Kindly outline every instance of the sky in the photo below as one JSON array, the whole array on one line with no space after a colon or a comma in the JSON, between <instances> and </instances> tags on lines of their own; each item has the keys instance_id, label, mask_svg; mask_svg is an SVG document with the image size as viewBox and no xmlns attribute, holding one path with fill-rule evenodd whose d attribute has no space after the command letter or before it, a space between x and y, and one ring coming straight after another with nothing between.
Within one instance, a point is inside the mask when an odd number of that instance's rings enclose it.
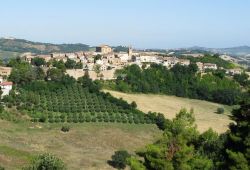
<instances>
[{"instance_id":1,"label":"sky","mask_svg":"<svg viewBox=\"0 0 250 170\"><path fill-rule=\"evenodd\" d=\"M250 45L250 0L2 0L0 3L0 37L12 37L25 39L39 42L62 43L85 43L93 46L101 44L132 46L138 48L176 48L197 46L221 48L245 45Z\"/></svg>"}]
</instances>

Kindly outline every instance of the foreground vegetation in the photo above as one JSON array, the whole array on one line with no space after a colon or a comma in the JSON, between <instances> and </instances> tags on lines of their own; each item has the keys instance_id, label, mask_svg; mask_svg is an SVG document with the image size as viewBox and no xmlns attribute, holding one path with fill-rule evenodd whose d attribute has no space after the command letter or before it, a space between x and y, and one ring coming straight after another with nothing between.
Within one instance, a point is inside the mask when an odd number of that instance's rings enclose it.
<instances>
[{"instance_id":1,"label":"foreground vegetation","mask_svg":"<svg viewBox=\"0 0 250 170\"><path fill-rule=\"evenodd\" d=\"M125 168L126 164L130 166L132 170L144 170L148 169L157 170L164 170L195 169L218 170L222 169L237 170L248 170L250 167L249 146L250 134L250 104L248 100L247 103L242 103L241 108L235 110L234 109L232 119L236 122L229 125L230 130L223 134L219 135L211 129L208 130L201 134L197 130L194 117L192 111L188 112L184 109L179 112L173 120L166 120L158 124L158 127L164 131L162 138L153 144L148 145L144 149L138 150L136 155L123 154L125 151L117 152L112 156L113 160L112 165L118 168Z\"/></svg>"}]
</instances>

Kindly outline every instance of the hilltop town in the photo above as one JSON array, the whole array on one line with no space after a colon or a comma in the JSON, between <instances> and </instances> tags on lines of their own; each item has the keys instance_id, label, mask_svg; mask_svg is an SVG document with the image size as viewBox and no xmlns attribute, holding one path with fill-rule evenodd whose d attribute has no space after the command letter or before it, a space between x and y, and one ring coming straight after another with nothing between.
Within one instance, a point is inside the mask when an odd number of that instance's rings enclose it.
<instances>
[{"instance_id":1,"label":"hilltop town","mask_svg":"<svg viewBox=\"0 0 250 170\"><path fill-rule=\"evenodd\" d=\"M33 59L39 58L45 61L43 67L44 70L46 71L53 66L54 61L66 63L70 63L68 68L66 69L66 73L76 79L84 75L85 71L88 71L90 76L93 80L97 79L110 80L115 79L115 71L129 65L135 64L142 68L142 67L147 68L153 63L158 64L171 68L177 64L188 66L190 63L190 59L185 59L178 57L171 53L170 54L155 52L134 51L131 47L127 47L127 52L114 52L110 46L106 45L100 45L102 46L97 46L95 51L82 51L71 53L52 53L48 55L38 55L30 53L23 53L20 58L31 64ZM200 72L203 72L208 69L213 70L222 69L226 69L227 73L232 75L239 74L243 71L240 68L230 69L219 67L215 63L201 62L196 62ZM3 76L7 76L11 73L11 68L5 67L0 67L0 74ZM183 56L189 56L195 58L200 58L204 57L204 54L195 53L191 54L183 54ZM221 55L220 58L226 61L233 62L236 61L229 56L225 55Z\"/></svg>"},{"instance_id":2,"label":"hilltop town","mask_svg":"<svg viewBox=\"0 0 250 170\"><path fill-rule=\"evenodd\" d=\"M83 76L88 72L89 76L92 80L113 80L117 78L116 71L128 66L135 64L142 68L146 69L153 63L157 64L162 65L169 69L178 64L185 66L189 66L191 62L189 58L196 58L200 59L205 57L203 53L192 53L184 54L176 56L174 52L166 53L150 51L150 52L147 51L133 50L132 47L124 47L127 51L118 52L114 52L113 48L108 45L100 45L95 48L95 51L89 51L91 50L66 53L60 53L60 52L48 54L36 54L29 52L24 53L20 55L20 59L29 63L32 65L36 65L35 60L38 60L39 64L45 73L51 68L56 67L57 64L60 63L65 65L65 73L77 79ZM240 74L244 71L241 67L227 68L219 67L216 63L212 62L195 62L198 67L198 71L201 73L211 70L224 70L228 76L232 76L236 74ZM1 78L0 85L3 91L3 95L8 95L10 90L12 89L12 82L8 82L7 78L11 73L12 67L0 66L0 74ZM237 61L235 59L227 55L220 55L219 58L226 62L230 63L234 63Z\"/></svg>"}]
</instances>

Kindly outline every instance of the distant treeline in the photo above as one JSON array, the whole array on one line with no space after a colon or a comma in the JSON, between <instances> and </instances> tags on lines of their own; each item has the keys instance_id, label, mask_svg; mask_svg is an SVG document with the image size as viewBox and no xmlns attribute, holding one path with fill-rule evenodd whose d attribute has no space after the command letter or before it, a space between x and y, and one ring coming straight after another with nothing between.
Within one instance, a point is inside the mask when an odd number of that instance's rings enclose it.
<instances>
[{"instance_id":1,"label":"distant treeline","mask_svg":"<svg viewBox=\"0 0 250 170\"><path fill-rule=\"evenodd\" d=\"M105 83L105 85L112 89L124 92L154 93L158 93L171 95L175 95L181 97L185 97L205 100L231 105L237 104L242 98L242 97L246 97L244 93L242 93L239 83L234 80L227 78L222 70L213 71L204 75L197 73L197 69L198 69L196 64L191 64L188 66L182 66L178 64L169 70L164 66L155 64L151 64L151 66L147 69L141 69L139 66L135 65L128 66L121 70L117 70L117 80L113 82Z\"/></svg>"}]
</instances>

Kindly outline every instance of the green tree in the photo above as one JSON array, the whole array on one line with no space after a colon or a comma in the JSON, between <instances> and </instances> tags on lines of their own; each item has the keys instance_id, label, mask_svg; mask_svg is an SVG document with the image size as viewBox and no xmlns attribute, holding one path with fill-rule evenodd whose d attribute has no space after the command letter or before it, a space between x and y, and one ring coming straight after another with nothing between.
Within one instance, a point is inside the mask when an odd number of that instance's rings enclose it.
<instances>
[{"instance_id":1,"label":"green tree","mask_svg":"<svg viewBox=\"0 0 250 170\"><path fill-rule=\"evenodd\" d=\"M44 58L42 58L36 57L32 59L31 62L32 64L39 67L45 65L46 63Z\"/></svg>"},{"instance_id":2,"label":"green tree","mask_svg":"<svg viewBox=\"0 0 250 170\"><path fill-rule=\"evenodd\" d=\"M20 64L16 64L13 68L9 77L9 80L12 81L17 84L23 84L28 83L36 79L36 75L34 69L35 68L31 68L33 67L27 63L18 63Z\"/></svg>"},{"instance_id":3,"label":"green tree","mask_svg":"<svg viewBox=\"0 0 250 170\"><path fill-rule=\"evenodd\" d=\"M77 62L75 66L75 69L83 69L83 64L81 62Z\"/></svg>"},{"instance_id":4,"label":"green tree","mask_svg":"<svg viewBox=\"0 0 250 170\"><path fill-rule=\"evenodd\" d=\"M250 84L249 75L244 72L245 73L240 74L236 74L233 76L234 80L238 82L240 85L245 86L249 86Z\"/></svg>"},{"instance_id":5,"label":"green tree","mask_svg":"<svg viewBox=\"0 0 250 170\"><path fill-rule=\"evenodd\" d=\"M75 68L76 64L76 61L75 61L71 59L67 59L66 63L65 61L65 66L67 69L71 69Z\"/></svg>"},{"instance_id":6,"label":"green tree","mask_svg":"<svg viewBox=\"0 0 250 170\"><path fill-rule=\"evenodd\" d=\"M57 81L57 82L61 81L64 75L63 71L60 69L54 68L52 68L48 70L47 73L47 80Z\"/></svg>"},{"instance_id":7,"label":"green tree","mask_svg":"<svg viewBox=\"0 0 250 170\"><path fill-rule=\"evenodd\" d=\"M46 76L44 70L42 68L38 67L34 68L34 69L36 76L36 80L44 80Z\"/></svg>"},{"instance_id":8,"label":"green tree","mask_svg":"<svg viewBox=\"0 0 250 170\"><path fill-rule=\"evenodd\" d=\"M97 64L94 66L94 70L97 75L98 78L101 71L101 65Z\"/></svg>"},{"instance_id":9,"label":"green tree","mask_svg":"<svg viewBox=\"0 0 250 170\"><path fill-rule=\"evenodd\" d=\"M125 168L127 163L127 159L131 157L129 153L128 152L124 150L119 150L121 151L116 151L114 155L113 154L111 158L113 159L108 163L114 167L119 169L123 169Z\"/></svg>"},{"instance_id":10,"label":"green tree","mask_svg":"<svg viewBox=\"0 0 250 170\"><path fill-rule=\"evenodd\" d=\"M58 68L56 69L60 69L64 72L66 70L65 63L64 64L63 60L57 61L58 60L53 60L52 62L52 66Z\"/></svg>"},{"instance_id":11,"label":"green tree","mask_svg":"<svg viewBox=\"0 0 250 170\"><path fill-rule=\"evenodd\" d=\"M131 104L131 107L135 109L137 108L137 105L135 101L134 100Z\"/></svg>"},{"instance_id":12,"label":"green tree","mask_svg":"<svg viewBox=\"0 0 250 170\"><path fill-rule=\"evenodd\" d=\"M240 169L250 169L249 163L250 161L250 105L249 101L244 101L246 102L242 104L240 108L233 111L232 114L232 118L235 122L236 123L231 123L229 127L230 129L230 133L228 134L228 138L226 148L227 159L225 164L226 168L233 170Z\"/></svg>"}]
</instances>

